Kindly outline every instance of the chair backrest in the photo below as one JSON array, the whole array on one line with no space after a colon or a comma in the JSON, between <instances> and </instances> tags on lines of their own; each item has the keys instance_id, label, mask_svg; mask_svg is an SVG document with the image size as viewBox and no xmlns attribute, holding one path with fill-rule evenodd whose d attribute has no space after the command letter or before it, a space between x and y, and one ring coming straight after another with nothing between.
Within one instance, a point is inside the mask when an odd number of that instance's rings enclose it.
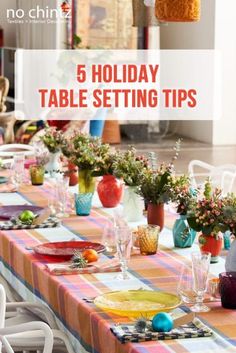
<instances>
[{"instance_id":1,"label":"chair backrest","mask_svg":"<svg viewBox=\"0 0 236 353\"><path fill-rule=\"evenodd\" d=\"M31 156L35 155L35 151L34 147L30 145L20 144L6 144L0 146L0 157L12 157L18 153L22 153L22 151L25 155L26 156Z\"/></svg>"},{"instance_id":2,"label":"chair backrest","mask_svg":"<svg viewBox=\"0 0 236 353\"><path fill-rule=\"evenodd\" d=\"M53 345L53 333L49 326L46 323L38 321L32 321L34 322L29 322L12 326L7 327L3 329L0 329L0 335L1 335L0 339L3 343L5 349L6 349L7 353L12 353L12 349L10 343L9 345L8 339L10 340L11 339L10 335L18 334L17 337L19 339L19 346L24 346L23 342L21 340L25 339L24 340L26 341L30 339L33 340L34 336L32 335L32 331L36 330L37 331L43 331L44 337L45 337L43 353L52 353ZM27 331L31 332L29 338L27 338ZM21 337L20 333L23 333L23 336ZM36 332L36 334L36 339L38 336Z\"/></svg>"},{"instance_id":3,"label":"chair backrest","mask_svg":"<svg viewBox=\"0 0 236 353\"><path fill-rule=\"evenodd\" d=\"M227 194L227 193L232 191L236 178L236 165L232 164L227 164L218 166L214 166L202 161L198 160L193 160L189 163L188 170L191 181L192 186L195 187L201 186L208 176L209 177L214 187L221 187L223 194ZM204 172L196 172L196 169L200 169Z\"/></svg>"},{"instance_id":4,"label":"chair backrest","mask_svg":"<svg viewBox=\"0 0 236 353\"><path fill-rule=\"evenodd\" d=\"M6 303L6 295L5 290L2 284L0 284L0 329L4 328L5 322Z\"/></svg>"}]
</instances>

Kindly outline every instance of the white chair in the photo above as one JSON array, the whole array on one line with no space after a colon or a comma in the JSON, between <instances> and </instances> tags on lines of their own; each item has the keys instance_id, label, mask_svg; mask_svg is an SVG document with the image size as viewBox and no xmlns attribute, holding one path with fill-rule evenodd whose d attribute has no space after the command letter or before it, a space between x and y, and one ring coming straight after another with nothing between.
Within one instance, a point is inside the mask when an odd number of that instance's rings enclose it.
<instances>
[{"instance_id":1,"label":"white chair","mask_svg":"<svg viewBox=\"0 0 236 353\"><path fill-rule=\"evenodd\" d=\"M46 346L44 343L45 331L41 329L37 329L37 325L40 323L47 327L51 326L53 338L53 348L57 352L62 351L70 353L75 353L66 335L59 330L54 317L51 312L46 306L39 304L24 302L6 303L6 294L3 286L0 283L0 335L6 335L12 328L21 327L25 327L26 332L7 336L7 340L15 352L37 350L41 351Z\"/></svg>"},{"instance_id":2,"label":"white chair","mask_svg":"<svg viewBox=\"0 0 236 353\"><path fill-rule=\"evenodd\" d=\"M27 344L26 342L33 340L33 343L37 339L40 333L44 340L43 349L42 353L52 353L53 345L54 345L53 340L53 334L51 330L48 325L42 322L32 322L28 323L14 326L8 328L4 328L0 329L0 339L3 345L5 352L9 353L20 352L21 350L22 342L25 342L23 345L25 348ZM33 347L34 350L37 347ZM32 342L31 345L32 347Z\"/></svg>"},{"instance_id":3,"label":"white chair","mask_svg":"<svg viewBox=\"0 0 236 353\"><path fill-rule=\"evenodd\" d=\"M218 166L214 166L202 161L198 160L192 160L189 164L188 168L189 176L191 181L191 185L195 188L201 186L205 181L208 176L211 181L213 186L221 188L224 195L230 192L232 192L236 178L236 165L232 164L227 164ZM199 172L199 169L204 171Z\"/></svg>"},{"instance_id":4,"label":"white chair","mask_svg":"<svg viewBox=\"0 0 236 353\"><path fill-rule=\"evenodd\" d=\"M26 157L35 155L35 150L33 146L24 144L6 144L0 146L0 158L11 157L12 157L18 153L24 153L24 154Z\"/></svg>"},{"instance_id":5,"label":"white chair","mask_svg":"<svg viewBox=\"0 0 236 353\"><path fill-rule=\"evenodd\" d=\"M19 325L12 326L7 328L5 326L6 299L6 294L3 286L0 283L0 339L6 352L11 353L16 351L20 351L21 347L18 347L17 340L20 340L25 342L32 338L37 338L40 332L45 342L42 345L43 353L51 353L53 348L53 334L51 330L48 325L42 322L31 322ZM16 350L12 347L15 346Z\"/></svg>"}]
</instances>

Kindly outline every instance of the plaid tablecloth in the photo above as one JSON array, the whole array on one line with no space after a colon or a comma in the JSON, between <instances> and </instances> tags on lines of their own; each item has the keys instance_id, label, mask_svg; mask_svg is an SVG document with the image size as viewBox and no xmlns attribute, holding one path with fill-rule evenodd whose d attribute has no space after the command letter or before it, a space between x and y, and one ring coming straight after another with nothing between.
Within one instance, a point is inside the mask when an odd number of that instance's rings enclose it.
<instances>
[{"instance_id":1,"label":"plaid tablecloth","mask_svg":"<svg viewBox=\"0 0 236 353\"><path fill-rule=\"evenodd\" d=\"M171 230L175 216L166 212L166 227L162 232L160 237L161 247L156 255L145 257L138 255L132 256L129 266L130 281L118 281L115 273L105 273L65 276L52 276L45 268L45 263L25 248L47 241L69 240L73 238L101 241L102 232L108 216L107 212L100 207L94 207L90 216L86 217L80 217L72 216L64 220L61 226L57 228L30 230L12 230L0 232L0 245L1 273L14 287L25 300L40 301L49 306L56 316L60 325L70 337L76 352L113 353L154 353L221 352L236 352L236 311L224 310L219 302L210 303L211 311L200 316L201 320L212 329L214 333L211 337L165 341L121 344L109 329L116 323L126 322L127 318L122 319L102 311L89 302L84 301L83 297L94 297L102 293L113 290L142 288L147 289L163 290L175 293L181 265L189 260L191 251L199 248L196 243L192 249L174 249ZM0 203L5 205L30 203L41 206L46 206L50 191L47 187L24 186L19 193L0 194ZM211 265L211 272L215 275L224 270L224 260L222 256L219 263Z\"/></svg>"}]
</instances>

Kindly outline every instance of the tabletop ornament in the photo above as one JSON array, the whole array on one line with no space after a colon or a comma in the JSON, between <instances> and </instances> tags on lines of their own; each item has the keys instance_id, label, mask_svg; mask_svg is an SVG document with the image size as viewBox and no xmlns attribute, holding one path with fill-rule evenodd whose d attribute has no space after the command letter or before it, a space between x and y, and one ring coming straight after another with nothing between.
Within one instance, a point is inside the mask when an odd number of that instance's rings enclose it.
<instances>
[{"instance_id":1,"label":"tabletop ornament","mask_svg":"<svg viewBox=\"0 0 236 353\"><path fill-rule=\"evenodd\" d=\"M83 268L87 267L88 262L85 258L80 251L75 251L73 256L71 260L72 263L71 263L70 267L73 268Z\"/></svg>"}]
</instances>

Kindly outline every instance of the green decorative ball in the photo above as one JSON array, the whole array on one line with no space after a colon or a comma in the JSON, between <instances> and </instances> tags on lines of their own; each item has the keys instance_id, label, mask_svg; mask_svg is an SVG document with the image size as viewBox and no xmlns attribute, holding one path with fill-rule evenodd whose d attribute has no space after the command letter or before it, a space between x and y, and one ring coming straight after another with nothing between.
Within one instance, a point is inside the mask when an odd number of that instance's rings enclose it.
<instances>
[{"instance_id":1,"label":"green decorative ball","mask_svg":"<svg viewBox=\"0 0 236 353\"><path fill-rule=\"evenodd\" d=\"M152 322L152 327L154 331L159 332L168 332L172 330L174 326L174 323L172 318L170 314L163 312L161 312L154 316Z\"/></svg>"}]
</instances>

